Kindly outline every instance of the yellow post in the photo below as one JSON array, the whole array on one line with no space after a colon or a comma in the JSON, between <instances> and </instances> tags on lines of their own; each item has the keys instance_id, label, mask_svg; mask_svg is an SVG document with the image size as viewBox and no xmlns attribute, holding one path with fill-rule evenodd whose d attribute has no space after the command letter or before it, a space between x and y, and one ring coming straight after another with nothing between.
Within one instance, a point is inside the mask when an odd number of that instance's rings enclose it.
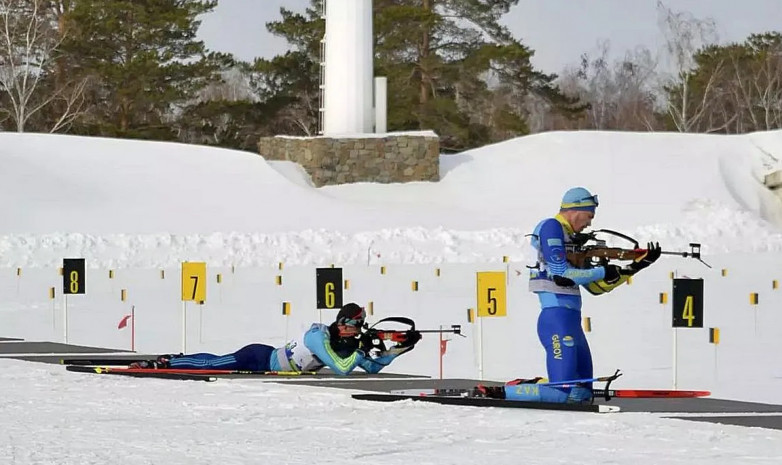
<instances>
[{"instance_id":1,"label":"yellow post","mask_svg":"<svg viewBox=\"0 0 782 465\"><path fill-rule=\"evenodd\" d=\"M350 284L349 280L345 279L344 282L344 289L349 289Z\"/></svg>"},{"instance_id":2,"label":"yellow post","mask_svg":"<svg viewBox=\"0 0 782 465\"><path fill-rule=\"evenodd\" d=\"M418 291L418 282L416 281L412 281L411 287L412 289L412 291Z\"/></svg>"},{"instance_id":3,"label":"yellow post","mask_svg":"<svg viewBox=\"0 0 782 465\"><path fill-rule=\"evenodd\" d=\"M469 323L473 323L475 318L474 315L474 309L470 308L468 309L467 310L467 318Z\"/></svg>"},{"instance_id":4,"label":"yellow post","mask_svg":"<svg viewBox=\"0 0 782 465\"><path fill-rule=\"evenodd\" d=\"M220 273L219 272L216 276L216 280L219 285L222 281L222 277Z\"/></svg>"},{"instance_id":5,"label":"yellow post","mask_svg":"<svg viewBox=\"0 0 782 465\"><path fill-rule=\"evenodd\" d=\"M659 303L662 304L666 304L667 302L667 293L663 292L659 294Z\"/></svg>"},{"instance_id":6,"label":"yellow post","mask_svg":"<svg viewBox=\"0 0 782 465\"><path fill-rule=\"evenodd\" d=\"M370 301L368 304L368 313L371 317L374 313L373 307L374 307L373 301Z\"/></svg>"},{"instance_id":7,"label":"yellow post","mask_svg":"<svg viewBox=\"0 0 782 465\"><path fill-rule=\"evenodd\" d=\"M161 269L160 272L160 279L165 279L165 270Z\"/></svg>"},{"instance_id":8,"label":"yellow post","mask_svg":"<svg viewBox=\"0 0 782 465\"><path fill-rule=\"evenodd\" d=\"M589 317L584 317L583 320L583 324L584 332L591 332L592 327L591 324L591 318Z\"/></svg>"},{"instance_id":9,"label":"yellow post","mask_svg":"<svg viewBox=\"0 0 782 465\"><path fill-rule=\"evenodd\" d=\"M721 276L725 277L726 275L727 277L728 271L727 269L726 269L722 269L721 272Z\"/></svg>"},{"instance_id":10,"label":"yellow post","mask_svg":"<svg viewBox=\"0 0 782 465\"><path fill-rule=\"evenodd\" d=\"M709 342L713 344L718 345L720 341L720 332L719 328L710 328L709 331Z\"/></svg>"},{"instance_id":11,"label":"yellow post","mask_svg":"<svg viewBox=\"0 0 782 465\"><path fill-rule=\"evenodd\" d=\"M435 276L439 277L441 273L440 268L436 268L435 271Z\"/></svg>"},{"instance_id":12,"label":"yellow post","mask_svg":"<svg viewBox=\"0 0 782 465\"><path fill-rule=\"evenodd\" d=\"M17 273L16 271L17 276L21 276L22 272L22 269L21 268L17 268Z\"/></svg>"},{"instance_id":13,"label":"yellow post","mask_svg":"<svg viewBox=\"0 0 782 465\"><path fill-rule=\"evenodd\" d=\"M282 277L281 275L277 275L275 279L277 285L282 285Z\"/></svg>"},{"instance_id":14,"label":"yellow post","mask_svg":"<svg viewBox=\"0 0 782 465\"><path fill-rule=\"evenodd\" d=\"M114 277L114 270L109 270L109 279L113 279Z\"/></svg>"},{"instance_id":15,"label":"yellow post","mask_svg":"<svg viewBox=\"0 0 782 465\"><path fill-rule=\"evenodd\" d=\"M386 273L386 268L385 266L381 266L380 269L380 273L383 275L387 274Z\"/></svg>"},{"instance_id":16,"label":"yellow post","mask_svg":"<svg viewBox=\"0 0 782 465\"><path fill-rule=\"evenodd\" d=\"M778 284L778 280L773 280L772 283L772 289L777 290L779 286Z\"/></svg>"},{"instance_id":17,"label":"yellow post","mask_svg":"<svg viewBox=\"0 0 782 465\"><path fill-rule=\"evenodd\" d=\"M54 299L55 297L55 289L54 287L50 287L49 292L49 297L50 299Z\"/></svg>"},{"instance_id":18,"label":"yellow post","mask_svg":"<svg viewBox=\"0 0 782 465\"><path fill-rule=\"evenodd\" d=\"M283 270L284 264L283 266L283 262L279 262L278 264L278 268L279 270Z\"/></svg>"},{"instance_id":19,"label":"yellow post","mask_svg":"<svg viewBox=\"0 0 782 465\"><path fill-rule=\"evenodd\" d=\"M502 259L503 263L508 263L509 261L509 257L507 256L503 256Z\"/></svg>"},{"instance_id":20,"label":"yellow post","mask_svg":"<svg viewBox=\"0 0 782 465\"><path fill-rule=\"evenodd\" d=\"M282 314L286 316L290 315L290 308L291 310L290 302L283 302L282 307Z\"/></svg>"},{"instance_id":21,"label":"yellow post","mask_svg":"<svg viewBox=\"0 0 782 465\"><path fill-rule=\"evenodd\" d=\"M758 293L750 293L750 304L753 305L758 305L759 299Z\"/></svg>"},{"instance_id":22,"label":"yellow post","mask_svg":"<svg viewBox=\"0 0 782 465\"><path fill-rule=\"evenodd\" d=\"M126 289L122 289L121 292L121 301L125 302L124 301L126 300L126 296L127 294Z\"/></svg>"}]
</instances>

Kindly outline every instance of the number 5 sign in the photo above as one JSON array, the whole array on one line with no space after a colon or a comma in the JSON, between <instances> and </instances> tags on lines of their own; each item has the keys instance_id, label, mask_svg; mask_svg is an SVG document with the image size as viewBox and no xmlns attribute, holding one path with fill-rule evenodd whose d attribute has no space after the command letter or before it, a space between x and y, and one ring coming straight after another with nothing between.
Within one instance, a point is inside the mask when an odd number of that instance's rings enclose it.
<instances>
[{"instance_id":1,"label":"number 5 sign","mask_svg":"<svg viewBox=\"0 0 782 465\"><path fill-rule=\"evenodd\" d=\"M206 299L206 263L202 262L182 262L182 277L181 281L182 291L182 301L187 301L204 302Z\"/></svg>"},{"instance_id":2,"label":"number 5 sign","mask_svg":"<svg viewBox=\"0 0 782 465\"><path fill-rule=\"evenodd\" d=\"M682 279L673 279L673 303L672 326L675 328L681 327L686 328L703 328L703 279Z\"/></svg>"},{"instance_id":3,"label":"number 5 sign","mask_svg":"<svg viewBox=\"0 0 782 465\"><path fill-rule=\"evenodd\" d=\"M505 272L477 272L477 317L504 317L507 315L506 294L506 276Z\"/></svg>"}]
</instances>

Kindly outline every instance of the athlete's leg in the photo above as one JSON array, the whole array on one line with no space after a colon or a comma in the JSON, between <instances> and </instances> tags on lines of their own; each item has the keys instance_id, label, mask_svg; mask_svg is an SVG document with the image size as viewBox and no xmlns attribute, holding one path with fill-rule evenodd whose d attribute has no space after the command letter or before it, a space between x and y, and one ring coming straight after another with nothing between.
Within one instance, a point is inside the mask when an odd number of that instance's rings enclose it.
<instances>
[{"instance_id":1,"label":"athlete's leg","mask_svg":"<svg viewBox=\"0 0 782 465\"><path fill-rule=\"evenodd\" d=\"M208 353L201 353L174 357L169 362L171 368L188 369L211 369L242 370L265 371L269 369L269 358L274 348L263 344L250 344L232 353L224 355L216 355Z\"/></svg>"},{"instance_id":2,"label":"athlete's leg","mask_svg":"<svg viewBox=\"0 0 782 465\"><path fill-rule=\"evenodd\" d=\"M575 329L580 331L580 312L562 307L549 307L542 310L539 317L537 327L539 339L546 352L546 364L549 381L553 382L577 379L579 374L579 365L578 351L573 334Z\"/></svg>"}]
</instances>

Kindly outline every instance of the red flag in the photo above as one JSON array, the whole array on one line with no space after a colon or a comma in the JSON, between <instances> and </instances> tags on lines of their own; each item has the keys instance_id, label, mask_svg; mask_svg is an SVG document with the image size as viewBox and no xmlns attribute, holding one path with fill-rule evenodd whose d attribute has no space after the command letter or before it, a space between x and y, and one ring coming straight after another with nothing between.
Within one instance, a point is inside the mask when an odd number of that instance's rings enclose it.
<instances>
[{"instance_id":1,"label":"red flag","mask_svg":"<svg viewBox=\"0 0 782 465\"><path fill-rule=\"evenodd\" d=\"M441 356L445 355L447 348L447 344L448 340L446 339L444 339L440 341L440 354Z\"/></svg>"},{"instance_id":2,"label":"red flag","mask_svg":"<svg viewBox=\"0 0 782 465\"><path fill-rule=\"evenodd\" d=\"M118 325L118 329L122 329L127 326L128 322L128 320L133 316L129 314L129 315L124 316Z\"/></svg>"}]
</instances>

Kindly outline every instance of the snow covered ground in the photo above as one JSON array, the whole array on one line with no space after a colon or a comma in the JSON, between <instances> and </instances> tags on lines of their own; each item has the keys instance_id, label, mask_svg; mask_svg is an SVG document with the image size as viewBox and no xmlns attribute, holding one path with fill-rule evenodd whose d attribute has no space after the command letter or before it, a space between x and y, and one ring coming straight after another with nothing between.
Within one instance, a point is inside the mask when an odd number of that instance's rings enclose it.
<instances>
[{"instance_id":1,"label":"snow covered ground","mask_svg":"<svg viewBox=\"0 0 782 465\"><path fill-rule=\"evenodd\" d=\"M453 338L444 359L444 376L500 380L543 373L543 354L535 335L536 301L526 290L525 265L534 263L525 238L539 220L556 212L563 191L581 184L601 196L595 227L620 230L642 241L659 240L665 250L687 250L688 242L700 242L710 269L692 260L668 256L635 278L633 284L604 297L585 296L584 315L592 318L591 347L599 375L621 368L626 374L615 387L669 388L676 377L678 388L711 389L716 397L776 403L782 390L782 290L772 288L773 280L782 280L782 203L762 186L762 178L782 160L782 131L734 136L583 132L539 134L441 158L441 182L382 185L369 183L312 189L294 164L268 161L254 154L175 144L45 135L0 133L0 336L63 342L66 337L60 267L63 258L85 257L87 264L87 294L68 297L68 343L129 348L131 332L116 325L135 306L137 350L145 352L201 351L228 352L250 342L281 343L314 321L331 319L334 311L315 310L315 268L336 265L350 282L344 298L373 306L375 319L398 314L413 317L422 329L462 323L466 338ZM777 463L782 455L782 432L665 419L651 414L602 415L505 411L423 405L361 403L350 398L350 391L233 380L205 383L103 378L64 372L61 367L0 359L0 463L37 464L107 463L149 464L166 463L454 463ZM678 330L678 350L674 358L670 306L658 304L659 293L671 291L670 273L705 279L705 328ZM468 324L467 309L475 307L475 272L506 271L509 316ZM179 266L185 260L207 262L209 281L205 306L188 305L186 339L182 338ZM391 365L391 372L439 375L438 340L426 336L417 349ZM720 327L722 342L717 346L708 343L708 327ZM279 312L282 301L292 302L289 318ZM751 292L759 293L759 306L749 305Z\"/></svg>"}]
</instances>

